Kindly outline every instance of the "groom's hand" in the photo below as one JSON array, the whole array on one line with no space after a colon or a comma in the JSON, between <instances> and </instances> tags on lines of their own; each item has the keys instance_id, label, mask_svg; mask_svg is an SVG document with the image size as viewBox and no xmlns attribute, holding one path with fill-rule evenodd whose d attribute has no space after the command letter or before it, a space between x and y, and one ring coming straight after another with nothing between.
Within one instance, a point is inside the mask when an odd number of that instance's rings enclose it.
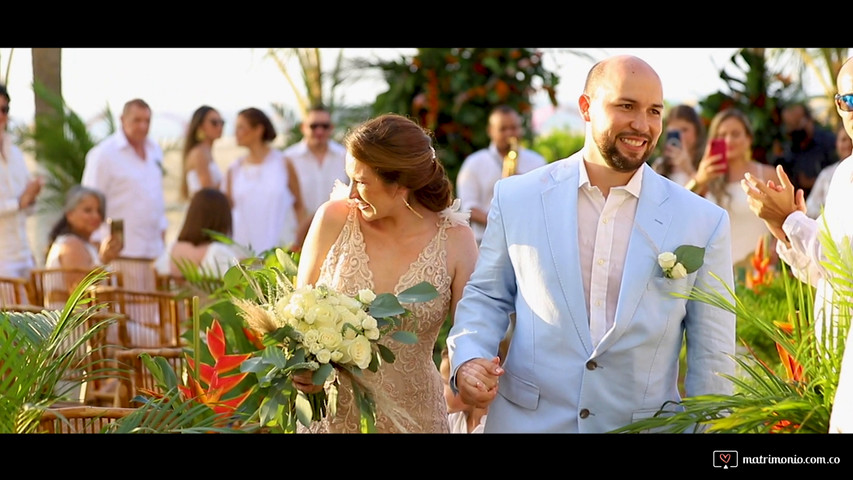
<instances>
[{"instance_id":1,"label":"groom's hand","mask_svg":"<svg viewBox=\"0 0 853 480\"><path fill-rule=\"evenodd\" d=\"M459 367L456 376L456 386L461 398L466 404L479 408L487 408L497 394L499 377L504 374L504 370L500 365L500 358L496 356L491 361L484 358L477 358L467 361Z\"/></svg>"}]
</instances>

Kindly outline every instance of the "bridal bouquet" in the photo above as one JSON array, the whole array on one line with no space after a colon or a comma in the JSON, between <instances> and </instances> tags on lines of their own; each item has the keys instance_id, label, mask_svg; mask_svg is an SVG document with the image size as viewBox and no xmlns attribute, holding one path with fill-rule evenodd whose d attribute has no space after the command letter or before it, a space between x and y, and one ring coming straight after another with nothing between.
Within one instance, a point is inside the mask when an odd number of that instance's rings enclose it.
<instances>
[{"instance_id":1,"label":"bridal bouquet","mask_svg":"<svg viewBox=\"0 0 853 480\"><path fill-rule=\"evenodd\" d=\"M434 287L425 281L397 295L387 293L377 295L369 290L360 290L356 297L347 296L324 285L295 287L286 275L268 267L260 271L246 271L257 294L257 299L234 299L239 312L253 331L263 336L264 349L242 364L241 371L254 373L264 394L259 411L259 421L262 425L278 427L289 432L296 431L296 421L305 426L335 413L338 381L336 369L347 370L356 377L364 370L375 372L382 362L393 363L395 359L393 352L377 341L387 335L402 343L411 344L417 341L415 333L398 329L403 318L412 314L400 304L428 301L439 295ZM354 381L354 395L362 416L362 431L372 431L375 424L375 403L368 392L359 391ZM326 385L320 393L307 395L293 387L291 374L302 370L312 370L314 385Z\"/></svg>"}]
</instances>

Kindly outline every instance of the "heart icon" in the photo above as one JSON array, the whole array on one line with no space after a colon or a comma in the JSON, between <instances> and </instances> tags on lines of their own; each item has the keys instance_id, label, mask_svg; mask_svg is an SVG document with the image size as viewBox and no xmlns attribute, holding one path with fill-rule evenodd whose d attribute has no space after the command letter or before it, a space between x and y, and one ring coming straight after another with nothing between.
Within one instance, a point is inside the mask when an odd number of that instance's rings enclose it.
<instances>
[{"instance_id":1,"label":"heart icon","mask_svg":"<svg viewBox=\"0 0 853 480\"><path fill-rule=\"evenodd\" d=\"M731 457L731 454L720 454L719 456L720 460L727 464L729 461Z\"/></svg>"}]
</instances>

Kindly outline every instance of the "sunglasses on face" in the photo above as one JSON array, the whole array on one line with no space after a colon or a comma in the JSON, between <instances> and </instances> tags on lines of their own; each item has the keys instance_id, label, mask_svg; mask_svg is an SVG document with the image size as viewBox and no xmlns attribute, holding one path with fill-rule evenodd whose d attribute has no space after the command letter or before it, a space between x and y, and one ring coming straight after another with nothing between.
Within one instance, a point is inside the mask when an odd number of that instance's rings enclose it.
<instances>
[{"instance_id":1,"label":"sunglasses on face","mask_svg":"<svg viewBox=\"0 0 853 480\"><path fill-rule=\"evenodd\" d=\"M315 130L319 128L321 128L325 130L327 130L331 128L331 124L329 123L313 123L309 125L309 126L311 130Z\"/></svg>"},{"instance_id":2,"label":"sunglasses on face","mask_svg":"<svg viewBox=\"0 0 853 480\"><path fill-rule=\"evenodd\" d=\"M7 104L6 106L0 107L0 112L2 112L4 114L8 114L10 110L10 108Z\"/></svg>"},{"instance_id":3,"label":"sunglasses on face","mask_svg":"<svg viewBox=\"0 0 853 480\"><path fill-rule=\"evenodd\" d=\"M223 126L225 123L225 121L220 119L213 119L209 120L209 123L215 127Z\"/></svg>"},{"instance_id":4,"label":"sunglasses on face","mask_svg":"<svg viewBox=\"0 0 853 480\"><path fill-rule=\"evenodd\" d=\"M844 94L846 95L835 94L835 100L836 104L839 110L847 112L853 111L853 94Z\"/></svg>"}]
</instances>

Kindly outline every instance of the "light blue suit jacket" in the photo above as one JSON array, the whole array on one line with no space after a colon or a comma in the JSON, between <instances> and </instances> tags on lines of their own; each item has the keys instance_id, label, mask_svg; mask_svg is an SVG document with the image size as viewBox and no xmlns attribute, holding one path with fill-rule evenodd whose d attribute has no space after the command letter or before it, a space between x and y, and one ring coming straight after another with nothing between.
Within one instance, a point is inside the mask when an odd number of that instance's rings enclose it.
<instances>
[{"instance_id":1,"label":"light blue suit jacket","mask_svg":"<svg viewBox=\"0 0 853 480\"><path fill-rule=\"evenodd\" d=\"M453 377L461 364L473 358L493 358L509 324L509 314L516 311L516 323L496 398L490 406L485 432L606 432L654 414L666 402L680 400L677 384L682 338L686 332L687 354L686 394L690 396L708 393L731 394L732 383L718 374L734 374L735 315L708 304L679 298L672 292L687 293L693 285L707 291L713 289L731 297L712 272L733 288L729 216L725 210L661 176L646 165L629 245L613 328L594 349L591 339L579 258L577 217L581 152L533 171L497 182L478 261L457 308L448 341ZM703 266L683 279L666 279L656 259L660 252L671 251L684 244L706 247Z\"/></svg>"}]
</instances>

